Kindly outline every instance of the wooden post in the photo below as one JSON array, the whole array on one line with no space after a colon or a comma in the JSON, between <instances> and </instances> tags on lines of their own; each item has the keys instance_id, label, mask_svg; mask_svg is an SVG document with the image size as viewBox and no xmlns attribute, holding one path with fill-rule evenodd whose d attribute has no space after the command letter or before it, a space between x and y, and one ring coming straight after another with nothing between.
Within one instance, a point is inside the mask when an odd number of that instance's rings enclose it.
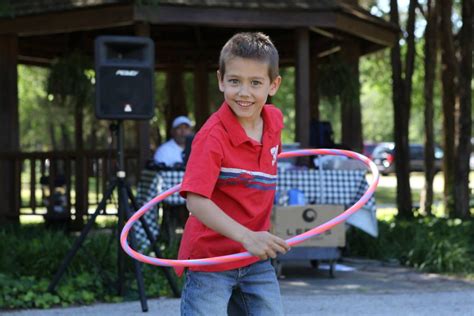
<instances>
[{"instance_id":1,"label":"wooden post","mask_svg":"<svg viewBox=\"0 0 474 316\"><path fill-rule=\"evenodd\" d=\"M150 120L141 120L137 122L137 133L138 155L138 165L139 171L143 169L147 161L152 155L150 148ZM150 37L151 34L150 29L150 25L147 23L136 23L135 26L135 34L138 36Z\"/></svg>"},{"instance_id":2,"label":"wooden post","mask_svg":"<svg viewBox=\"0 0 474 316\"><path fill-rule=\"evenodd\" d=\"M208 91L209 85L209 80L207 68L207 63L201 60L196 64L194 73L195 95L195 117L196 123L195 130L197 131L204 123L210 115L209 95Z\"/></svg>"},{"instance_id":3,"label":"wooden post","mask_svg":"<svg viewBox=\"0 0 474 316\"><path fill-rule=\"evenodd\" d=\"M362 153L363 149L362 130L362 123L360 97L359 66L360 50L360 46L358 42L351 40L346 40L342 47L342 51L343 61L349 66L351 73L352 86L355 90L350 92L341 94L341 142L352 150Z\"/></svg>"},{"instance_id":4,"label":"wooden post","mask_svg":"<svg viewBox=\"0 0 474 316\"><path fill-rule=\"evenodd\" d=\"M182 67L177 65L177 66L167 70L167 75L166 88L167 90L169 103L165 111L166 115L167 123L167 139L171 138L169 134L172 121L175 117L182 115L188 115L186 104L186 100L184 86L184 71Z\"/></svg>"},{"instance_id":5,"label":"wooden post","mask_svg":"<svg viewBox=\"0 0 474 316\"><path fill-rule=\"evenodd\" d=\"M299 28L295 30L296 46L296 56L295 79L296 86L295 91L296 110L295 123L296 141L299 142L301 147L304 148L309 146L310 107L310 53L309 30L305 28Z\"/></svg>"},{"instance_id":6,"label":"wooden post","mask_svg":"<svg viewBox=\"0 0 474 316\"><path fill-rule=\"evenodd\" d=\"M76 123L75 125L76 129L75 134L75 150L76 154L75 165L75 190L76 194L75 209L75 217L72 223L72 230L81 230L84 224L84 216L87 215L88 209L88 173L83 143L83 127L82 123L83 117L83 110L80 104L75 106L75 119ZM50 181L55 181L50 171Z\"/></svg>"},{"instance_id":7,"label":"wooden post","mask_svg":"<svg viewBox=\"0 0 474 316\"><path fill-rule=\"evenodd\" d=\"M18 102L18 91L17 84L18 78L17 67L18 45L18 39L16 34L8 34L6 35L0 35L0 133L0 151L9 152L19 152L19 125ZM5 159L0 161L0 191L4 198L0 204L0 224L11 222L19 223L19 193L20 187L18 170L19 161Z\"/></svg>"},{"instance_id":8,"label":"wooden post","mask_svg":"<svg viewBox=\"0 0 474 316\"><path fill-rule=\"evenodd\" d=\"M318 77L319 77L318 64L318 59L317 54L312 54L310 64L310 114L311 120L318 121L320 116L319 109L319 102L320 100L318 82L319 82Z\"/></svg>"}]
</instances>

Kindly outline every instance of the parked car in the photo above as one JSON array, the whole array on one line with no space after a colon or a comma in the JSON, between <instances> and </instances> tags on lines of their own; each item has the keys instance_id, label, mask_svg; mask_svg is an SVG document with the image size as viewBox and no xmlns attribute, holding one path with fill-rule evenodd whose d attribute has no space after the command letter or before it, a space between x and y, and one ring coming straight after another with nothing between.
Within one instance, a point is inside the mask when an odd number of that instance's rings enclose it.
<instances>
[{"instance_id":1,"label":"parked car","mask_svg":"<svg viewBox=\"0 0 474 316\"><path fill-rule=\"evenodd\" d=\"M370 159L372 159L372 154L374 150L378 145L378 143L364 142L363 147L363 155L369 158Z\"/></svg>"},{"instance_id":2,"label":"parked car","mask_svg":"<svg viewBox=\"0 0 474 316\"><path fill-rule=\"evenodd\" d=\"M372 159L377 166L380 172L385 175L391 173L395 172L395 157L394 153L395 145L393 142L386 142L378 145L374 150L372 154ZM425 171L424 154L424 146L421 144L410 144L409 147L410 171ZM435 146L435 163L434 161L435 172L441 171L442 165L443 151L439 146Z\"/></svg>"}]
</instances>

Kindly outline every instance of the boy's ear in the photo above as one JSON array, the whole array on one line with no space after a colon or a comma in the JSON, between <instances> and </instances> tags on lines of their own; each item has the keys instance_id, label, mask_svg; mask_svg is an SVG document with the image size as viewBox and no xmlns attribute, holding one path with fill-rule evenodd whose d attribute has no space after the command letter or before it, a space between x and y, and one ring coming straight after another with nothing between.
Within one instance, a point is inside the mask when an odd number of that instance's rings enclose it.
<instances>
[{"instance_id":1,"label":"boy's ear","mask_svg":"<svg viewBox=\"0 0 474 316\"><path fill-rule=\"evenodd\" d=\"M221 74L219 70L217 70L216 75L217 73L217 77L219 88L219 90L222 92L224 92L223 80L222 82L221 78L222 80L221 75Z\"/></svg>"},{"instance_id":2,"label":"boy's ear","mask_svg":"<svg viewBox=\"0 0 474 316\"><path fill-rule=\"evenodd\" d=\"M280 85L281 85L281 80L282 80L281 76L277 76L270 85L270 89L268 94L271 96L274 96L278 90Z\"/></svg>"}]
</instances>

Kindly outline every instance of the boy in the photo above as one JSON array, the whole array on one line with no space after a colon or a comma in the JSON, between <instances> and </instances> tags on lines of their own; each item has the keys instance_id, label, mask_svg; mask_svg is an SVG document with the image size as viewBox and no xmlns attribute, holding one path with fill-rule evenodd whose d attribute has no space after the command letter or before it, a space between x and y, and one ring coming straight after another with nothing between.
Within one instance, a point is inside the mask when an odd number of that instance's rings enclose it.
<instances>
[{"instance_id":1,"label":"boy","mask_svg":"<svg viewBox=\"0 0 474 316\"><path fill-rule=\"evenodd\" d=\"M269 258L275 258L278 253L285 253L290 248L285 241L269 233L270 217L276 186L277 167L276 160L281 148L282 113L272 105L265 105L268 95L273 96L280 86L281 78L278 74L278 52L269 38L261 33L240 33L233 36L223 47L220 54L218 75L219 87L225 100L219 110L210 117L195 137L180 193L187 201L187 207L191 214L186 224L178 256L180 260L211 257L247 251L256 257L224 264L189 269L186 273L186 279L181 302L181 315L247 315L283 315L279 286ZM177 269L178 274L182 274L182 269Z\"/></svg>"}]
</instances>

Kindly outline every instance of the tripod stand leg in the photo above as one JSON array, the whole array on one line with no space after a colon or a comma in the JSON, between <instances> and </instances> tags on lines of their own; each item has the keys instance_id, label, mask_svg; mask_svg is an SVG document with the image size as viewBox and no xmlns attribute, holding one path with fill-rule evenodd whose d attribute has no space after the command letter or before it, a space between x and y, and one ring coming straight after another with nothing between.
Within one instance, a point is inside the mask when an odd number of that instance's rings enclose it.
<instances>
[{"instance_id":1,"label":"tripod stand leg","mask_svg":"<svg viewBox=\"0 0 474 316\"><path fill-rule=\"evenodd\" d=\"M165 267L160 267L165 276L174 295L177 298L181 297L181 293L177 286L176 281L171 272L171 268ZM141 217L140 222L142 225L155 253L155 255L161 258L162 256L161 252L151 231L147 223L143 217ZM126 186L128 195L132 203L134 210L138 210L136 201L130 188L127 184ZM127 214L129 219L133 214Z\"/></svg>"},{"instance_id":2,"label":"tripod stand leg","mask_svg":"<svg viewBox=\"0 0 474 316\"><path fill-rule=\"evenodd\" d=\"M123 228L124 220L130 218L130 210L128 202L127 187L123 179L119 179L119 224L120 232ZM141 268L141 263L136 260L133 260L134 267L138 290L142 309L143 312L147 312L148 308L144 286L143 276ZM124 252L120 246L120 233L118 242L119 242L118 248L119 254L119 268L122 266L122 271L119 270L119 280L123 280L123 262ZM136 248L136 243L134 234L132 232L131 237L131 244L133 248ZM120 281L119 287L122 289L124 283Z\"/></svg>"},{"instance_id":3,"label":"tripod stand leg","mask_svg":"<svg viewBox=\"0 0 474 316\"><path fill-rule=\"evenodd\" d=\"M106 202L110 197L115 187L116 183L111 183L104 196L100 202L96 210L89 220L79 236L75 241L72 247L64 259L58 271L51 282L48 287L48 292L53 292L59 281L62 276L84 241L87 235L91 229L97 217L104 208L105 210Z\"/></svg>"}]
</instances>

